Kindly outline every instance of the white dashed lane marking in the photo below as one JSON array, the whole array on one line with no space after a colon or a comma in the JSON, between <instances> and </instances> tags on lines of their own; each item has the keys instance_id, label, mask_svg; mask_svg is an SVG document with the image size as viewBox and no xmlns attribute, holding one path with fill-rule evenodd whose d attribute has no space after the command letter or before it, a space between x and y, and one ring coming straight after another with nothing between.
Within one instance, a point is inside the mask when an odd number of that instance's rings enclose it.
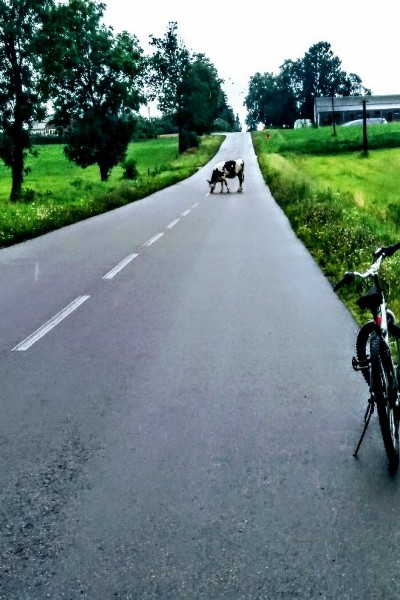
<instances>
[{"instance_id":1,"label":"white dashed lane marking","mask_svg":"<svg viewBox=\"0 0 400 600\"><path fill-rule=\"evenodd\" d=\"M162 232L159 233L155 235L142 245L148 247L152 245L154 243L165 234Z\"/></svg>"},{"instance_id":2,"label":"white dashed lane marking","mask_svg":"<svg viewBox=\"0 0 400 600\"><path fill-rule=\"evenodd\" d=\"M135 258L139 255L135 253L128 256L123 260L119 263L105 275L104 274L103 279L111 279L128 264Z\"/></svg>"},{"instance_id":3,"label":"white dashed lane marking","mask_svg":"<svg viewBox=\"0 0 400 600\"><path fill-rule=\"evenodd\" d=\"M177 219L176 219L169 223L166 227L169 229L170 229L176 225L180 220L178 217Z\"/></svg>"},{"instance_id":4,"label":"white dashed lane marking","mask_svg":"<svg viewBox=\"0 0 400 600\"><path fill-rule=\"evenodd\" d=\"M42 326L12 349L12 351L24 351L28 349L40 339L55 327L70 314L74 311L90 297L89 295L82 295L77 298ZM135 258L140 255L134 252L121 261L112 269L101 278L105 280L110 280ZM163 236L165 232L159 232L142 245L149 247ZM200 204L196 203L190 208L181 213L181 217L185 217L195 208ZM171 229L181 220L177 217L166 226L167 229Z\"/></svg>"},{"instance_id":5,"label":"white dashed lane marking","mask_svg":"<svg viewBox=\"0 0 400 600\"><path fill-rule=\"evenodd\" d=\"M86 301L91 296L87 295L85 296L80 296L63 309L32 334L11 350L16 351L24 351L28 349L36 342L50 331L64 319Z\"/></svg>"}]
</instances>

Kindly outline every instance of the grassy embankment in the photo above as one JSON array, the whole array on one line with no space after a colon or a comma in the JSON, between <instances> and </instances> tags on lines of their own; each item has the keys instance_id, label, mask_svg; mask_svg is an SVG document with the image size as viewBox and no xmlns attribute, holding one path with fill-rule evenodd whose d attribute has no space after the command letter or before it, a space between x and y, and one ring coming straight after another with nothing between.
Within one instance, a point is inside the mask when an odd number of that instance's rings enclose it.
<instances>
[{"instance_id":1,"label":"grassy embankment","mask_svg":"<svg viewBox=\"0 0 400 600\"><path fill-rule=\"evenodd\" d=\"M134 201L189 177L210 160L217 152L225 136L203 136L201 146L195 152L187 152L179 157L178 150L178 141L176 137L168 137L144 142L132 143L128 149L127 160L135 159L138 175L135 180L123 179L124 170L121 164L113 169L108 182L102 183L97 165L84 170L67 160L60 145L37 146L38 156L29 156L26 165L31 170L24 180L24 201L12 202L8 201L11 185L11 171L0 162L0 247L11 245Z\"/></svg>"},{"instance_id":2,"label":"grassy embankment","mask_svg":"<svg viewBox=\"0 0 400 600\"><path fill-rule=\"evenodd\" d=\"M253 133L253 141L263 175L275 199L287 215L296 234L305 244L327 277L333 282L337 282L346 270L362 270L370 264L373 252L377 247L400 241L400 124L368 127L368 155L364 156L362 149L362 128L337 128L335 137L331 128L296 130L274 130L259 132ZM400 253L384 263L381 272L388 289L390 305L400 318ZM367 317L356 306L357 292L361 292L361 287L349 287L339 293L359 323Z\"/></svg>"}]
</instances>

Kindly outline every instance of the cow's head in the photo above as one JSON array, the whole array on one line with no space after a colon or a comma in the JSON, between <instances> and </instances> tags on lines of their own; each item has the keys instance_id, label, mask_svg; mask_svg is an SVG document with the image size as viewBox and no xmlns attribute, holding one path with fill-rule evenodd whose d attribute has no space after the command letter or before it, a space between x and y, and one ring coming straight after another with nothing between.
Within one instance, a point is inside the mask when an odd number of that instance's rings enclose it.
<instances>
[{"instance_id":1,"label":"cow's head","mask_svg":"<svg viewBox=\"0 0 400 600\"><path fill-rule=\"evenodd\" d=\"M221 178L222 174L221 165L224 163L218 163L214 168L211 175L211 180L207 180L210 188L210 193L213 193L214 190L217 184L217 183L221 182Z\"/></svg>"},{"instance_id":2,"label":"cow's head","mask_svg":"<svg viewBox=\"0 0 400 600\"><path fill-rule=\"evenodd\" d=\"M213 181L207 180L208 183L210 188L210 193L213 193L216 185L217 181L211 182Z\"/></svg>"}]
</instances>

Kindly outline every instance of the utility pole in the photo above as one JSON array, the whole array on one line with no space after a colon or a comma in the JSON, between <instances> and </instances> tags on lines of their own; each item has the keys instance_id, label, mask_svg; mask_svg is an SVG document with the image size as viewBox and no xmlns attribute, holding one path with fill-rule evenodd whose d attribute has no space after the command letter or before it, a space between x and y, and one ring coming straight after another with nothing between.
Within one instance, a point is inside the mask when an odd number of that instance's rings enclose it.
<instances>
[{"instance_id":1,"label":"utility pole","mask_svg":"<svg viewBox=\"0 0 400 600\"><path fill-rule=\"evenodd\" d=\"M333 136L336 136L336 130L335 115L335 111L334 102L333 91L332 94L332 100L331 98L332 104L332 118L333 132Z\"/></svg>"},{"instance_id":2,"label":"utility pole","mask_svg":"<svg viewBox=\"0 0 400 600\"><path fill-rule=\"evenodd\" d=\"M368 152L367 133L366 112L366 100L362 100L363 110L363 152L364 156L368 156Z\"/></svg>"}]
</instances>

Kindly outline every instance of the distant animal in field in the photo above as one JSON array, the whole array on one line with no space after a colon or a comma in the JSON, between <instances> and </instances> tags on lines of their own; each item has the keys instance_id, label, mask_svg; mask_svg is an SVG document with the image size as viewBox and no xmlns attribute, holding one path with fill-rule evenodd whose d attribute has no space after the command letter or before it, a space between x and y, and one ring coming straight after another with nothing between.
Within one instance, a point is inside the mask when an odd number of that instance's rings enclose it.
<instances>
[{"instance_id":1,"label":"distant animal in field","mask_svg":"<svg viewBox=\"0 0 400 600\"><path fill-rule=\"evenodd\" d=\"M211 180L207 180L210 187L210 193L214 192L217 183L221 183L221 188L220 193L223 193L224 186L225 184L227 193L230 192L227 181L227 179L233 179L238 176L239 184L238 192L243 192L244 170L244 163L243 159L223 161L216 164L213 169L211 177Z\"/></svg>"}]
</instances>

